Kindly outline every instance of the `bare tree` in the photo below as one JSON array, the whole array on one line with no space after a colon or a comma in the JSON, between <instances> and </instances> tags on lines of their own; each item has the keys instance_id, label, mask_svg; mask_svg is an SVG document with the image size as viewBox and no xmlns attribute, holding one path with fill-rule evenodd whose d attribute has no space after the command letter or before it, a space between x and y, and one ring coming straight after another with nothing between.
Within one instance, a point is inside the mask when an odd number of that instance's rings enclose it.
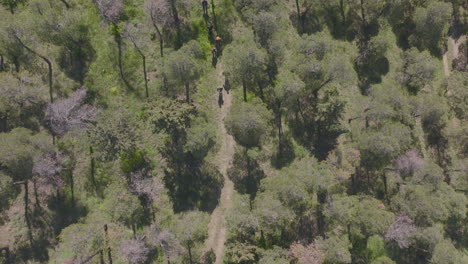
<instances>
[{"instance_id":1,"label":"bare tree","mask_svg":"<svg viewBox=\"0 0 468 264\"><path fill-rule=\"evenodd\" d=\"M313 243L306 246L304 246L300 243L294 242L291 246L289 250L289 256L291 260L296 261L295 263L302 264L318 264L323 263L323 262L325 258L325 254L319 247L316 243Z\"/></svg>"},{"instance_id":2,"label":"bare tree","mask_svg":"<svg viewBox=\"0 0 468 264\"><path fill-rule=\"evenodd\" d=\"M47 106L45 120L47 124L54 134L58 135L62 135L69 131L77 129L83 129L87 127L96 120L97 110L94 106L85 103L87 92L87 88L80 88L73 93L69 98L60 100Z\"/></svg>"},{"instance_id":3,"label":"bare tree","mask_svg":"<svg viewBox=\"0 0 468 264\"><path fill-rule=\"evenodd\" d=\"M424 161L419 155L418 151L415 149L410 149L404 154L400 156L395 160L394 165L400 176L404 178L413 175L415 171L419 169L424 166L425 162Z\"/></svg>"},{"instance_id":4,"label":"bare tree","mask_svg":"<svg viewBox=\"0 0 468 264\"><path fill-rule=\"evenodd\" d=\"M130 264L141 264L146 263L148 259L150 254L150 250L142 237L138 237L133 239L123 241L121 245L121 251L122 253L126 258Z\"/></svg>"},{"instance_id":5,"label":"bare tree","mask_svg":"<svg viewBox=\"0 0 468 264\"><path fill-rule=\"evenodd\" d=\"M164 190L164 186L162 182L158 178L153 176L145 169L142 169L135 172L130 173L129 178L130 182L129 186L132 193L137 195L143 198L146 202L146 207L150 209L152 213L153 217L153 221L156 221L156 215L153 209L152 204L159 201L160 195Z\"/></svg>"},{"instance_id":6,"label":"bare tree","mask_svg":"<svg viewBox=\"0 0 468 264\"><path fill-rule=\"evenodd\" d=\"M158 36L160 44L160 54L163 58L163 30L165 26L172 25L174 24L174 18L171 14L171 6L168 0L148 0L145 4L145 8L151 21L151 23L155 30Z\"/></svg>"},{"instance_id":7,"label":"bare tree","mask_svg":"<svg viewBox=\"0 0 468 264\"><path fill-rule=\"evenodd\" d=\"M50 102L53 103L53 74L52 63L49 59L32 48L31 45L27 44L24 40L24 36L25 34L21 28L10 25L7 29L7 31L10 37L14 39L18 44L20 46L24 48L31 53L35 55L44 61L48 66L48 76L49 90Z\"/></svg>"},{"instance_id":8,"label":"bare tree","mask_svg":"<svg viewBox=\"0 0 468 264\"><path fill-rule=\"evenodd\" d=\"M121 78L124 83L129 89L133 90L133 88L126 78L124 72L123 68L122 55L123 57L122 50L122 37L119 32L120 32L118 24L124 9L124 4L122 0L94 0L104 21L112 25L113 29L114 37L118 50L118 65Z\"/></svg>"},{"instance_id":9,"label":"bare tree","mask_svg":"<svg viewBox=\"0 0 468 264\"><path fill-rule=\"evenodd\" d=\"M148 173L145 169L142 169L137 171L130 174L130 187L133 193L140 195L145 195L153 201L157 201L160 193L164 190L164 186L162 182L157 178Z\"/></svg>"},{"instance_id":10,"label":"bare tree","mask_svg":"<svg viewBox=\"0 0 468 264\"><path fill-rule=\"evenodd\" d=\"M181 255L183 251L183 249L179 242L171 232L164 230L159 229L155 223L150 227L149 238L149 242L153 245L160 248L164 253L169 262L170 261Z\"/></svg>"},{"instance_id":11,"label":"bare tree","mask_svg":"<svg viewBox=\"0 0 468 264\"><path fill-rule=\"evenodd\" d=\"M387 231L384 238L388 241L392 241L396 242L399 248L407 248L411 245L413 236L417 231L415 226L412 221L408 216L404 215L400 215L392 224Z\"/></svg>"},{"instance_id":12,"label":"bare tree","mask_svg":"<svg viewBox=\"0 0 468 264\"><path fill-rule=\"evenodd\" d=\"M106 22L109 23L116 25L116 24L119 20L122 13L123 12L124 4L122 0L95 0L95 2L98 8L100 13Z\"/></svg>"},{"instance_id":13,"label":"bare tree","mask_svg":"<svg viewBox=\"0 0 468 264\"><path fill-rule=\"evenodd\" d=\"M123 36L129 39L132 43L135 49L140 55L142 59L143 72L145 85L145 94L147 98L149 97L148 88L148 83L146 65L146 57L142 50L143 43L139 37L139 31L141 31L141 25L136 25L126 24L124 30Z\"/></svg>"},{"instance_id":14,"label":"bare tree","mask_svg":"<svg viewBox=\"0 0 468 264\"><path fill-rule=\"evenodd\" d=\"M53 190L58 191L64 188L65 182L60 175L64 168L63 164L64 158L62 154L57 152L48 152L43 155L39 156L34 163L33 168L33 178L34 190L36 198L36 205L39 206L39 201L38 192L43 195L47 196L51 194Z\"/></svg>"}]
</instances>

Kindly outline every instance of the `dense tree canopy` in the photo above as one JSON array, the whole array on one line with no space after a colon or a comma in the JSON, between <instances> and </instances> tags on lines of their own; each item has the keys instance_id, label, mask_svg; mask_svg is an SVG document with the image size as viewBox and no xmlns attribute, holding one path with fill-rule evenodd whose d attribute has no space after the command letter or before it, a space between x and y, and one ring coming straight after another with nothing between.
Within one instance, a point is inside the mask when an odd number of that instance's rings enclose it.
<instances>
[{"instance_id":1,"label":"dense tree canopy","mask_svg":"<svg viewBox=\"0 0 468 264\"><path fill-rule=\"evenodd\" d=\"M467 63L468 3L460 0L93 0L0 0L0 263L9 263L260 264L463 264L468 262L468 82Z\"/></svg>"}]
</instances>

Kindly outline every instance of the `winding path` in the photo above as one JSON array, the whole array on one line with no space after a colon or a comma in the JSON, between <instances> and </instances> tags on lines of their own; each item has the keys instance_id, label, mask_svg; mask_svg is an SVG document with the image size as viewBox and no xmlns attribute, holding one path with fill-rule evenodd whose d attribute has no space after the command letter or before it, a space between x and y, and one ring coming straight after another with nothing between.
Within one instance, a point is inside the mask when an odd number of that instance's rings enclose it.
<instances>
[{"instance_id":1,"label":"winding path","mask_svg":"<svg viewBox=\"0 0 468 264\"><path fill-rule=\"evenodd\" d=\"M224 245L226 238L227 229L226 224L225 214L232 206L232 198L234 190L234 183L228 178L227 171L232 162L235 150L235 142L232 136L228 134L224 124L224 120L230 108L232 101L232 96L223 91L224 104L218 112L217 121L219 131L221 146L216 156L216 163L224 179L224 185L221 194L218 206L212 213L208 231L208 237L205 243L207 252L212 248L216 255L216 259L215 264L221 264L224 254ZM217 80L218 87L224 83L223 70L223 65L221 61L216 68ZM213 107L218 107L218 104L213 104Z\"/></svg>"},{"instance_id":2,"label":"winding path","mask_svg":"<svg viewBox=\"0 0 468 264\"><path fill-rule=\"evenodd\" d=\"M446 77L450 76L451 70L451 64L454 59L458 58L459 54L459 46L465 42L466 36L464 36L466 35L462 36L456 40L452 37L449 37L447 45L449 46L448 50L444 53L443 57L444 71ZM449 57L449 52L451 46L451 48L453 52L451 60Z\"/></svg>"}]
</instances>

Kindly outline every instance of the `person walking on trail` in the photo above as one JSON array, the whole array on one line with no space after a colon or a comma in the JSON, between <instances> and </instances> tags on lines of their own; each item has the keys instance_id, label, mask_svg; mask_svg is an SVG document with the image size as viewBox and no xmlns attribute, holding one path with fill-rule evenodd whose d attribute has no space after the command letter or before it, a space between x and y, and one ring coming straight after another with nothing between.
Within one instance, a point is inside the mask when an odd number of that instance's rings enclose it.
<instances>
[{"instance_id":1,"label":"person walking on trail","mask_svg":"<svg viewBox=\"0 0 468 264\"><path fill-rule=\"evenodd\" d=\"M228 95L231 88L230 83L228 78L228 74L225 74L223 71L223 75L225 78L224 86L223 86L227 93Z\"/></svg>"},{"instance_id":2,"label":"person walking on trail","mask_svg":"<svg viewBox=\"0 0 468 264\"><path fill-rule=\"evenodd\" d=\"M222 39L218 34L215 38L215 45L217 50L217 54L220 55L221 55L221 49Z\"/></svg>"},{"instance_id":3,"label":"person walking on trail","mask_svg":"<svg viewBox=\"0 0 468 264\"><path fill-rule=\"evenodd\" d=\"M212 66L215 67L216 67L217 61L217 51L215 47L214 46L211 50L212 56Z\"/></svg>"},{"instance_id":4,"label":"person walking on trail","mask_svg":"<svg viewBox=\"0 0 468 264\"><path fill-rule=\"evenodd\" d=\"M213 39L213 24L210 23L207 27L208 31L208 36L211 43L212 43Z\"/></svg>"},{"instance_id":5,"label":"person walking on trail","mask_svg":"<svg viewBox=\"0 0 468 264\"><path fill-rule=\"evenodd\" d=\"M202 3L203 10L203 14L204 16L208 16L208 4L207 0L202 0L201 4Z\"/></svg>"},{"instance_id":6,"label":"person walking on trail","mask_svg":"<svg viewBox=\"0 0 468 264\"><path fill-rule=\"evenodd\" d=\"M217 88L218 94L218 104L220 108L221 108L224 103L223 96L223 87L219 87Z\"/></svg>"}]
</instances>

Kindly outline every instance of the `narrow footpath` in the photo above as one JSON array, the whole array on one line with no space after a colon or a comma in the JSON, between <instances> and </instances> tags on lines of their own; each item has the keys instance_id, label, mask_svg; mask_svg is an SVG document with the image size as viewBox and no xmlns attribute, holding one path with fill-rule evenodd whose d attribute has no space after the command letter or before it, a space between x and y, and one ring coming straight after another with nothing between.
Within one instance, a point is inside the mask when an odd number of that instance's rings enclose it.
<instances>
[{"instance_id":1,"label":"narrow footpath","mask_svg":"<svg viewBox=\"0 0 468 264\"><path fill-rule=\"evenodd\" d=\"M232 100L232 95L223 90L223 95L224 103L218 112L217 121L221 146L216 156L216 163L224 179L224 185L221 194L218 206L212 213L208 229L208 237L205 243L207 252L212 248L216 256L215 264L221 264L223 259L227 231L225 215L228 210L232 207L232 198L234 190L234 183L228 178L227 171L230 166L231 166L235 149L235 142L232 136L228 134L224 124L224 120L231 106ZM224 84L223 68L224 69L222 62L218 63L216 70L217 82L218 88ZM217 103L213 103L213 107L219 107ZM213 88L213 93L217 90Z\"/></svg>"}]
</instances>

